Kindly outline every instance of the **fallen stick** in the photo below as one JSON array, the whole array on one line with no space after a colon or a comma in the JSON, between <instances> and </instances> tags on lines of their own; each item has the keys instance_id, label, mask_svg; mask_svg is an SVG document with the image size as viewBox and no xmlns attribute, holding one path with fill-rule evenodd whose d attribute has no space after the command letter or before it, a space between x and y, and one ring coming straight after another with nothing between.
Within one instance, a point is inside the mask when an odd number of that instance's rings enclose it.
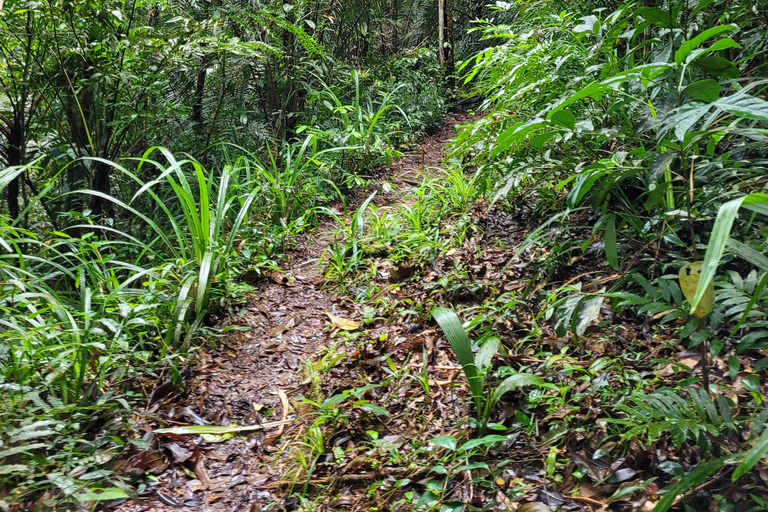
<instances>
[{"instance_id":1,"label":"fallen stick","mask_svg":"<svg viewBox=\"0 0 768 512\"><path fill-rule=\"evenodd\" d=\"M282 408L282 414L281 423L279 426L278 432L274 435L275 439L280 437L284 430L288 413L290 406L287 396L285 392L281 390L277 390L277 394L281 402Z\"/></svg>"},{"instance_id":2,"label":"fallen stick","mask_svg":"<svg viewBox=\"0 0 768 512\"><path fill-rule=\"evenodd\" d=\"M264 423L259 425L245 426L226 426L196 425L159 429L153 432L160 434L166 433L183 435L188 434L198 435L203 434L218 434L235 433L247 431L258 431L291 423L295 420L282 420Z\"/></svg>"}]
</instances>

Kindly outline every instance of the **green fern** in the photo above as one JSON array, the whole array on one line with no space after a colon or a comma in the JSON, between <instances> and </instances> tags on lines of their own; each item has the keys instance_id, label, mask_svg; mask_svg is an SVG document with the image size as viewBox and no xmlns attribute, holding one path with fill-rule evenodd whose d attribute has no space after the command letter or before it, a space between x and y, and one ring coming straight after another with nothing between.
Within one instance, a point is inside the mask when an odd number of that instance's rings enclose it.
<instances>
[{"instance_id":1,"label":"green fern","mask_svg":"<svg viewBox=\"0 0 768 512\"><path fill-rule=\"evenodd\" d=\"M316 55L324 59L325 57L325 50L324 46L316 42L314 38L308 34L299 26L285 19L274 16L263 11L259 16L274 23L281 28L293 34L298 42L300 43L307 53Z\"/></svg>"},{"instance_id":2,"label":"green fern","mask_svg":"<svg viewBox=\"0 0 768 512\"><path fill-rule=\"evenodd\" d=\"M708 453L711 449L710 439L719 435L725 431L735 429L735 425L731 416L730 405L725 397L719 397L714 401L708 396L703 388L687 388L688 398L682 397L677 391L667 388L662 388L652 393L636 393L630 396L627 402L618 404L616 408L626 414L627 418L608 420L612 423L631 427L620 435L626 441L644 437L651 444L667 434L674 445L679 447L687 442L693 442Z\"/></svg>"}]
</instances>

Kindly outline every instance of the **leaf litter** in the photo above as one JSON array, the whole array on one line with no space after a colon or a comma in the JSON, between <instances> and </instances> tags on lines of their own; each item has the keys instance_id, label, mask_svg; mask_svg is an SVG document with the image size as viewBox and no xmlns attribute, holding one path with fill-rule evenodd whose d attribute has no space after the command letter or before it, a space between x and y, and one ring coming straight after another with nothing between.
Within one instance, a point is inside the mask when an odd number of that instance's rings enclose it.
<instances>
[{"instance_id":1,"label":"leaf litter","mask_svg":"<svg viewBox=\"0 0 768 512\"><path fill-rule=\"evenodd\" d=\"M301 240L286 262L284 272L272 273L231 323L244 331L234 331L214 346L198 352L195 365L186 380L185 393L163 383L152 393L146 412L137 413L132 421L139 440L121 463L127 476L156 475L143 489L141 503L117 499L111 507L124 512L186 509L206 511L297 510L307 498L317 510L410 510L426 497L440 492L445 507L544 512L555 510L652 510L659 501L658 490L670 482L674 468L691 468L703 460L702 450L690 443L680 450L664 432L650 444L634 440L625 445L611 433L605 416L624 417L610 397L628 380L663 387L698 376L701 355L676 343L669 327L615 313L600 299L589 302L578 324L578 343L557 333L551 323L539 321L550 283L567 283L595 293L607 283L621 277L595 252L563 260L547 274L534 274L535 263L547 257L544 249L517 250L536 224L524 203L511 213L479 202L468 212L473 222L466 240L429 260L392 261L386 245L369 254L382 290L362 302L325 286L316 266L329 242L332 225L321 225L313 235ZM502 335L502 349L493 359L493 367L541 375L567 389L567 399L545 391L533 402L519 391L507 393L493 411L492 423L509 427L506 434L480 451L468 451L465 461L451 456L468 438L471 395L448 342L434 324L405 304L454 305L468 323L481 312L484 324ZM378 207L398 204L443 157L445 144L462 118L452 118L443 131L424 140L416 152L407 154L379 179L385 186L372 202ZM700 486L700 491L765 494L768 472L760 467L756 478L730 491L714 477ZM726 395L735 403L750 392L751 359L741 355L742 373ZM517 333L541 329L538 340L516 345ZM745 449L744 441L733 436L722 449L731 452ZM717 357L711 364L716 376L728 371L729 363ZM525 290L542 302L517 303L513 297ZM299 453L315 457L309 469L298 464ZM448 218L441 225L441 238L456 228ZM353 201L360 205L370 191L359 191ZM311 439L320 443L312 452Z\"/></svg>"}]
</instances>

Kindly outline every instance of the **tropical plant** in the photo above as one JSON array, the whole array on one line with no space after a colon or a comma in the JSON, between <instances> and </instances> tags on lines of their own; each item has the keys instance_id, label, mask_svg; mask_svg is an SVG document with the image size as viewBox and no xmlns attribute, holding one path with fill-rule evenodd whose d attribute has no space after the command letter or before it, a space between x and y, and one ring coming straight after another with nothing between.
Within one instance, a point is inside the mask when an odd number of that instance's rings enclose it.
<instances>
[{"instance_id":1,"label":"tropical plant","mask_svg":"<svg viewBox=\"0 0 768 512\"><path fill-rule=\"evenodd\" d=\"M492 358L497 352L500 346L501 339L497 336L488 337L482 345L473 354L473 346L454 310L439 307L432 310L432 317L438 322L448 341L467 378L479 425L479 429L482 434L495 406L506 393L525 386L550 387L557 388L540 377L529 373L517 373L507 377L486 392L485 386L487 377L491 369Z\"/></svg>"}]
</instances>

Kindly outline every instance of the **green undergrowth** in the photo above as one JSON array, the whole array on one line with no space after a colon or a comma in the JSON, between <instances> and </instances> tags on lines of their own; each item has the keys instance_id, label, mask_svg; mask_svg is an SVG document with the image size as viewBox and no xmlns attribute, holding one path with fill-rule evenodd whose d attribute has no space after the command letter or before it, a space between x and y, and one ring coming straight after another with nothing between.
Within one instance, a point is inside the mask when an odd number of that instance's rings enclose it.
<instances>
[{"instance_id":1,"label":"green undergrowth","mask_svg":"<svg viewBox=\"0 0 768 512\"><path fill-rule=\"evenodd\" d=\"M325 203L346 201L345 192L367 182L359 170L397 156L392 128L383 116L364 119L370 135L345 147L313 130L294 143L283 143L259 156L238 147L224 147L225 160L210 170L191 157L179 158L164 148L152 148L139 158L127 158L117 162L93 159L75 160L52 174L49 159L0 171L0 189L18 176L51 176L17 221L0 216L0 385L3 391L0 403L0 504L28 503L41 509L91 507L102 501L135 495L135 482L110 468L134 442L131 417L144 396L146 382L183 387L183 375L200 343L215 342L222 331L211 321L212 315L235 316L254 288L244 282L256 282L264 270L279 270L279 260L294 236L315 225ZM119 195L109 195L90 189L62 191L60 180L71 168L106 165L120 186ZM96 215L87 207L94 197L106 204L103 215ZM356 104L348 109L354 116L365 116L363 105ZM56 214L64 202L83 209Z\"/></svg>"},{"instance_id":2,"label":"green undergrowth","mask_svg":"<svg viewBox=\"0 0 768 512\"><path fill-rule=\"evenodd\" d=\"M410 340L430 327L433 315L464 375L451 383L467 382L456 409L426 399L441 374L431 353L398 354L397 344L372 336L365 342L388 357L369 379L353 362L347 366L361 379L344 383L344 390L372 384L380 391L370 394L389 414L377 419L345 405L346 427L368 446L400 433L402 415L415 414L420 426L440 416L439 426L408 439L398 451L410 454L405 462L369 449L377 481L364 489L372 502L409 510L480 510L495 503L530 501L582 506L584 496L614 509L693 510L764 509L767 497L757 489L768 446L764 401L768 307L766 245L765 140L768 119L762 27L747 12L766 9L760 1L751 6L714 1L643 6L632 2L607 9L563 9L541 3L498 6L518 16L512 25L481 21L475 30L496 43L463 63L466 91L482 99L481 118L459 129L443 171L430 170L395 206L377 208L366 202L352 215L354 228L328 250L326 277L363 303L371 331ZM354 449L325 459L325 474L355 455ZM394 387L392 374L402 374L405 393ZM326 438L334 439L333 428L317 426ZM387 478L405 472L419 478Z\"/></svg>"}]
</instances>

